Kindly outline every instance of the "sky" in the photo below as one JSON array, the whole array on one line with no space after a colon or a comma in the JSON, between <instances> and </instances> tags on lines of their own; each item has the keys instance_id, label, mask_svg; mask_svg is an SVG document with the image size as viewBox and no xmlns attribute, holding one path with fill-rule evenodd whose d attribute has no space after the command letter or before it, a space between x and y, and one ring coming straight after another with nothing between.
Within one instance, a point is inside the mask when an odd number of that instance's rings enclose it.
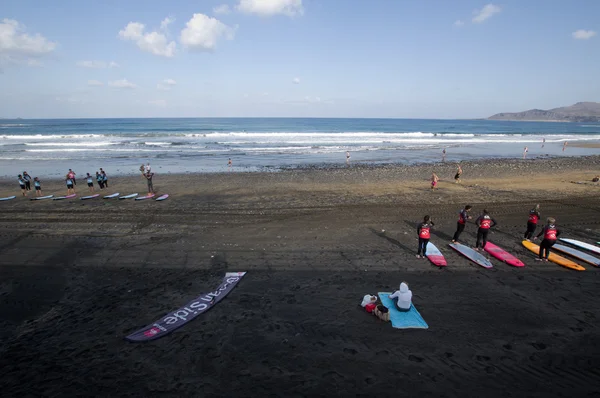
<instances>
[{"instance_id":1,"label":"sky","mask_svg":"<svg viewBox=\"0 0 600 398\"><path fill-rule=\"evenodd\" d=\"M594 0L506 0L501 2L429 0L222 0L168 1L146 0L63 0L59 1L5 0L0 9L0 118L238 117L380 117L403 118L480 118L496 113L559 107L582 101L600 101L600 1Z\"/></svg>"}]
</instances>

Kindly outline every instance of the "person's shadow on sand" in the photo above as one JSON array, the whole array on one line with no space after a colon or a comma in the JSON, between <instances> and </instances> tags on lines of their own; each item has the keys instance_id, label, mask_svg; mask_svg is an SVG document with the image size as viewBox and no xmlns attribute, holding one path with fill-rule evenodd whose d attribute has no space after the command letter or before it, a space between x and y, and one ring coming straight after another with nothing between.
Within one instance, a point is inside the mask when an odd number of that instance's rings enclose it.
<instances>
[{"instance_id":1,"label":"person's shadow on sand","mask_svg":"<svg viewBox=\"0 0 600 398\"><path fill-rule=\"evenodd\" d=\"M385 232L379 232L372 228L369 228L370 231L376 235L387 240L389 242L396 246L401 248L411 253L415 251L404 245L397 240L386 235Z\"/></svg>"}]
</instances>

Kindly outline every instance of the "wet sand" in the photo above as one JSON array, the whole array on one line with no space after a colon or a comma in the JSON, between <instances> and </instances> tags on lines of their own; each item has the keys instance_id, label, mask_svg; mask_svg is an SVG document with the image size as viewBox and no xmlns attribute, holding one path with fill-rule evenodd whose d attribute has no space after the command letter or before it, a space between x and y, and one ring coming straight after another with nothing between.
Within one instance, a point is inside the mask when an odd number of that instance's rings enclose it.
<instances>
[{"instance_id":1,"label":"wet sand","mask_svg":"<svg viewBox=\"0 0 600 398\"><path fill-rule=\"evenodd\" d=\"M565 236L593 243L600 240L598 187L569 181L590 180L600 169L600 157L581 158L463 163L463 183L453 184L454 165L353 167L298 169L274 173L243 173L156 175L154 185L159 192L172 195L167 201L70 200L33 202L23 198L0 203L0 370L4 396L332 396L379 395L402 392L409 396L579 396L597 393L600 370L598 291L600 287L599 270L585 263L586 272L571 271L550 263L539 264L520 244L529 208L540 202L543 216L555 216ZM489 239L519 257L527 266L519 270L493 260L494 269L484 270L453 253L446 245L455 229L458 210L466 203L474 205L474 216L485 206L500 223ZM123 337L218 285L225 271L249 271L235 289L214 308L165 338L145 344L128 343ZM413 301L429 325L429 330L397 330L364 312L359 306L363 294L394 290L405 279L413 289ZM432 238L450 263L444 270L416 258L416 222L429 213L437 224ZM114 178L108 192L145 192L145 183L140 177ZM65 194L59 181L44 181L45 194ZM0 197L16 193L14 180L1 182ZM476 226L469 224L463 236L464 243L474 245ZM427 180L433 170L441 179L438 190L432 193Z\"/></svg>"}]
</instances>

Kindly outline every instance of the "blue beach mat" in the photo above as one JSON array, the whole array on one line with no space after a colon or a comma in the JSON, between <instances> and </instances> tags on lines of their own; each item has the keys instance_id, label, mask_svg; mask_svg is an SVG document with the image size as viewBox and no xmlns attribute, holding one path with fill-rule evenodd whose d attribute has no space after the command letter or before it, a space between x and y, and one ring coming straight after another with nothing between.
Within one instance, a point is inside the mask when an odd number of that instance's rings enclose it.
<instances>
[{"instance_id":1,"label":"blue beach mat","mask_svg":"<svg viewBox=\"0 0 600 398\"><path fill-rule=\"evenodd\" d=\"M422 329L429 329L427 324L413 304L408 312L402 312L398 310L396 304L389 298L390 292L379 292L378 294L383 305L388 308L390 316L390 320L394 328L403 329L413 328Z\"/></svg>"}]
</instances>

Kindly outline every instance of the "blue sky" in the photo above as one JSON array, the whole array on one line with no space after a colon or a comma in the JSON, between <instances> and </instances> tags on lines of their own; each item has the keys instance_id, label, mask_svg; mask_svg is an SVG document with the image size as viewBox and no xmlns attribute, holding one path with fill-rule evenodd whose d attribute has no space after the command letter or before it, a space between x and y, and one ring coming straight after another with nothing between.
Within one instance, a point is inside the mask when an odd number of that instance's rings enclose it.
<instances>
[{"instance_id":1,"label":"blue sky","mask_svg":"<svg viewBox=\"0 0 600 398\"><path fill-rule=\"evenodd\" d=\"M242 116L455 118L485 117L498 112L562 106L581 101L600 101L600 17L600 1L511 0L491 3L483 1L291 0L172 1L139 0L33 1L3 1L0 17L0 117L47 118L93 117L227 117Z\"/></svg>"}]
</instances>

